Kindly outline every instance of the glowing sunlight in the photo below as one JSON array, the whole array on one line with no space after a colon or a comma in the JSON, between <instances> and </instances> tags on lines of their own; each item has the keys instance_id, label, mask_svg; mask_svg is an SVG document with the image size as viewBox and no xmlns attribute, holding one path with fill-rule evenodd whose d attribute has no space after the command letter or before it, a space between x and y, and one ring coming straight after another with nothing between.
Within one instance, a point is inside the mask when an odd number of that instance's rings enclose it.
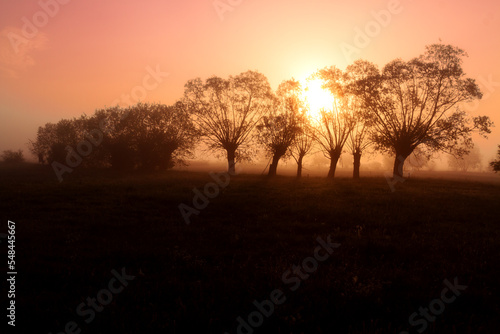
<instances>
[{"instance_id":1,"label":"glowing sunlight","mask_svg":"<svg viewBox=\"0 0 500 334\"><path fill-rule=\"evenodd\" d=\"M314 118L318 118L320 113L321 109L331 109L333 104L335 101L335 97L326 89L322 88L322 81L319 79L314 79L312 80L307 80L302 83L303 87L303 92L305 101L309 106L309 111L310 115Z\"/></svg>"}]
</instances>

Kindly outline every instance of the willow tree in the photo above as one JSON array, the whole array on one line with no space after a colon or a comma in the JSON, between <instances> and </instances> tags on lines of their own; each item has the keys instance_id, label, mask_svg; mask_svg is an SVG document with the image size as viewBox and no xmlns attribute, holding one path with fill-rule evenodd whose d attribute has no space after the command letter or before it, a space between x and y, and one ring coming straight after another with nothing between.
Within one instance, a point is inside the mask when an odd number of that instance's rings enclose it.
<instances>
[{"instance_id":1,"label":"willow tree","mask_svg":"<svg viewBox=\"0 0 500 334\"><path fill-rule=\"evenodd\" d=\"M492 122L485 116L471 117L460 107L465 103L481 98L482 94L474 79L466 77L462 67L463 58L467 56L463 50L450 45L435 44L426 47L426 53L407 62L397 59L387 64L380 73L372 74L366 79L364 89L357 92L363 99L365 108L374 130L373 139L380 150L392 153L395 157L393 172L394 177L402 177L404 161L416 148L421 146L430 151L443 151L460 156L466 153L472 146L471 134L477 132L483 136L489 133Z\"/></svg>"},{"instance_id":2,"label":"willow tree","mask_svg":"<svg viewBox=\"0 0 500 334\"><path fill-rule=\"evenodd\" d=\"M353 178L358 179L360 175L361 158L364 151L373 144L369 137L371 127L369 118L366 117L362 99L359 93L366 90L366 79L378 73L378 69L374 64L364 60L358 60L346 68L346 87L344 97L351 113L353 124L353 128L349 135L349 138L346 144L350 152L353 156Z\"/></svg>"},{"instance_id":3,"label":"willow tree","mask_svg":"<svg viewBox=\"0 0 500 334\"><path fill-rule=\"evenodd\" d=\"M361 159L362 155L365 151L372 143L369 139L369 123L362 118L359 114L353 114L353 128L350 134L346 145L353 156L353 179L360 179L360 173Z\"/></svg>"},{"instance_id":4,"label":"willow tree","mask_svg":"<svg viewBox=\"0 0 500 334\"><path fill-rule=\"evenodd\" d=\"M199 132L210 149L225 152L228 163L228 172L234 175L236 161L249 157L249 150L254 139L256 139L255 127L260 121L263 115L269 111L272 106L272 92L267 79L263 74L253 71L248 71L225 79L215 76L209 78L204 82L199 78L187 82L185 86L184 102L193 114L193 118Z\"/></svg>"},{"instance_id":5,"label":"willow tree","mask_svg":"<svg viewBox=\"0 0 500 334\"><path fill-rule=\"evenodd\" d=\"M300 126L301 122L300 120L304 115L303 104L300 98L301 92L301 86L299 82L293 79L291 80L283 81L279 86L277 90L273 106L269 114L263 116L261 122L257 127L259 135L259 142L264 145L267 154L272 157L268 175L272 176L276 175L277 168L279 160L284 157L288 157L291 153L291 146L302 130Z\"/></svg>"},{"instance_id":6,"label":"willow tree","mask_svg":"<svg viewBox=\"0 0 500 334\"><path fill-rule=\"evenodd\" d=\"M320 110L319 117L316 121L314 136L319 145L322 152L330 161L330 167L327 177L334 178L338 161L343 151L344 146L348 140L351 133L355 125L355 120L349 108L349 102L346 96L346 78L344 73L340 69L333 67L320 70L314 75L323 81L323 88L328 89L334 98L331 108L324 108Z\"/></svg>"},{"instance_id":7,"label":"willow tree","mask_svg":"<svg viewBox=\"0 0 500 334\"><path fill-rule=\"evenodd\" d=\"M307 110L304 109L301 113L298 121L298 125L299 131L295 138L295 139L290 148L291 155L297 163L297 178L302 177L303 161L304 157L308 154L313 150L315 141L314 136L314 131L311 122L311 117L307 114Z\"/></svg>"}]
</instances>

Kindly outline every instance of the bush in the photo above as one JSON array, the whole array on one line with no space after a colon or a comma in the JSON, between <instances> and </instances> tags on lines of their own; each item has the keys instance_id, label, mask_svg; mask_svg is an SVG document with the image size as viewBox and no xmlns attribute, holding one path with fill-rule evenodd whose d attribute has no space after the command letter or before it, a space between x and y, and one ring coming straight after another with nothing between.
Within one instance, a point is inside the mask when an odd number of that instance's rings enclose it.
<instances>
[{"instance_id":1,"label":"bush","mask_svg":"<svg viewBox=\"0 0 500 334\"><path fill-rule=\"evenodd\" d=\"M2 154L2 161L5 163L21 163L25 161L22 150L17 151L17 152L10 150L4 150Z\"/></svg>"},{"instance_id":2,"label":"bush","mask_svg":"<svg viewBox=\"0 0 500 334\"><path fill-rule=\"evenodd\" d=\"M497 160L492 161L491 160L490 165L495 173L499 171L500 171L500 144L498 147L497 158L498 156Z\"/></svg>"}]
</instances>

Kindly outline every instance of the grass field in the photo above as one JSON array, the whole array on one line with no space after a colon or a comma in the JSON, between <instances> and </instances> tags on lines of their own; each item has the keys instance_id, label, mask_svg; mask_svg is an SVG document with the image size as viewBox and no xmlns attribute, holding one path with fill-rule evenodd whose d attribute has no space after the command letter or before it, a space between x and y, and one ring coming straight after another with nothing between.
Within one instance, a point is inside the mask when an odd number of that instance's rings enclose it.
<instances>
[{"instance_id":1,"label":"grass field","mask_svg":"<svg viewBox=\"0 0 500 334\"><path fill-rule=\"evenodd\" d=\"M76 333L136 333L238 333L239 316L249 323L248 316L258 309L252 302L270 299L272 292L279 288L285 298L256 328L240 327L240 333L396 333L403 331L415 333L426 325L425 333L495 333L500 326L500 184L416 178L407 179L392 193L384 177L363 178L357 181L346 178L339 179L278 177L271 179L255 175L233 175L228 185L186 225L178 207L180 203L193 206L194 188L201 190L212 180L208 172L190 172L172 171L148 174L117 174L111 171L76 171L60 184L49 167L27 165L19 168L0 166L0 209L2 220L1 233L6 233L8 220L16 222L16 261L18 274L16 284L16 328L21 333L61 333L67 328ZM101 293L114 276L110 271L123 269L134 278L91 318L89 311L82 317L77 310L78 306ZM318 262L305 279L305 267L293 284L282 276L315 254L319 236L326 241L329 235L337 247L326 259ZM447 280L453 283L455 278L466 287L452 302L439 304ZM410 326L409 317L421 307L430 307L446 307L435 315L414 317L418 325ZM2 239L1 252L6 257L6 242ZM2 296L7 295L7 286L2 284ZM1 270L7 271L4 257ZM258 315L252 321L259 323Z\"/></svg>"}]
</instances>

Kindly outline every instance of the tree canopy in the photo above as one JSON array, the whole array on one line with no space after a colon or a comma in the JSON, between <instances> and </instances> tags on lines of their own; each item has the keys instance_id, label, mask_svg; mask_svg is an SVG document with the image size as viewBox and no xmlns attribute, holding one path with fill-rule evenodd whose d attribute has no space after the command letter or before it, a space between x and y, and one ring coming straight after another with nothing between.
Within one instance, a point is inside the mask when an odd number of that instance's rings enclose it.
<instances>
[{"instance_id":1,"label":"tree canopy","mask_svg":"<svg viewBox=\"0 0 500 334\"><path fill-rule=\"evenodd\" d=\"M193 118L198 130L208 147L215 151L225 151L228 163L228 171L234 175L236 160L240 160L250 158L251 143L255 143L256 135L254 129L264 115L271 110L273 99L272 91L267 79L263 74L253 71L248 71L225 79L215 76L209 78L204 82L199 78L188 81L185 86L184 100L186 105L193 114Z\"/></svg>"},{"instance_id":2,"label":"tree canopy","mask_svg":"<svg viewBox=\"0 0 500 334\"><path fill-rule=\"evenodd\" d=\"M425 53L418 57L408 61L397 59L390 62L378 73L372 73L369 77L362 80L362 88L358 89L359 96L363 97L366 118L370 120L372 127L372 138L379 150L392 152L395 156L393 175L402 176L402 166L406 158L418 147L422 144L427 150L452 152L459 156L465 154L472 146L471 133L476 132L485 135L490 132L491 120L485 116L470 117L462 108L463 104L481 98L482 94L474 79L466 77L462 67L463 58L467 56L463 50L450 45L433 44L427 47ZM466 150L456 150L460 147Z\"/></svg>"},{"instance_id":3,"label":"tree canopy","mask_svg":"<svg viewBox=\"0 0 500 334\"><path fill-rule=\"evenodd\" d=\"M64 119L55 124L49 123L38 129L36 139L30 142L30 150L38 157L40 162L46 162L52 165L59 177L65 172L71 172L71 168L81 165L89 167L111 167L121 169L165 169L182 162L184 157L192 157L192 152L197 134L187 109L181 102L171 106L159 104L139 104L126 108L114 107L98 110L90 117L85 115L77 119L68 120Z\"/></svg>"},{"instance_id":4,"label":"tree canopy","mask_svg":"<svg viewBox=\"0 0 500 334\"><path fill-rule=\"evenodd\" d=\"M266 153L272 157L272 161L268 171L270 176L276 175L277 166L280 159L284 157L288 157L291 153L291 146L302 131L301 123L302 124L301 118L306 117L304 114L304 105L300 98L301 90L301 86L299 82L293 79L291 80L283 81L278 88L274 100L273 107L268 114L263 116L261 121L257 126L259 142L264 146Z\"/></svg>"},{"instance_id":5,"label":"tree canopy","mask_svg":"<svg viewBox=\"0 0 500 334\"><path fill-rule=\"evenodd\" d=\"M344 146L355 126L355 119L352 112L348 94L346 90L346 76L341 70L335 67L329 67L321 70L316 74L324 83L323 87L329 90L335 98L331 107L322 109L319 118L316 123L314 135L317 142L324 155L330 160L330 168L327 176L333 178L335 174L337 163L343 151Z\"/></svg>"}]
</instances>

